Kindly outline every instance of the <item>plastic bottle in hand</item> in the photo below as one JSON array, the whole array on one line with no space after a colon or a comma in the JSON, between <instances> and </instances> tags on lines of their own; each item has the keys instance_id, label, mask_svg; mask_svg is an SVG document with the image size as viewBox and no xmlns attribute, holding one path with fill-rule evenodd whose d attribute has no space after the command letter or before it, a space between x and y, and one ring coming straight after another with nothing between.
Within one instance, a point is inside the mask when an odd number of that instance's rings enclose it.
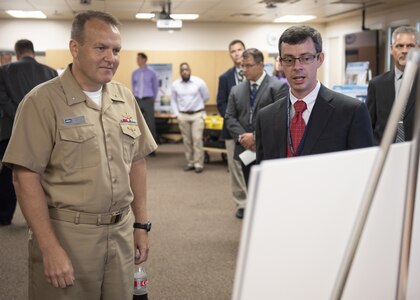
<instances>
[{"instance_id":1,"label":"plastic bottle in hand","mask_svg":"<svg viewBox=\"0 0 420 300\"><path fill-rule=\"evenodd\" d=\"M133 300L148 300L148 294L147 290L148 282L147 275L144 268L140 265L138 269L139 270L134 273L134 283L133 296Z\"/></svg>"}]
</instances>

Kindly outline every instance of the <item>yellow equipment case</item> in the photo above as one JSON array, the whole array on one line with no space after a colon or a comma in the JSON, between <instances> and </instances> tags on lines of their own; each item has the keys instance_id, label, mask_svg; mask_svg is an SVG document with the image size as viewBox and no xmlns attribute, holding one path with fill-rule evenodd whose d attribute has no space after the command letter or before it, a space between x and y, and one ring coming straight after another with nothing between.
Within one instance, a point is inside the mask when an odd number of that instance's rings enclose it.
<instances>
[{"instance_id":1,"label":"yellow equipment case","mask_svg":"<svg viewBox=\"0 0 420 300\"><path fill-rule=\"evenodd\" d=\"M203 134L203 142L205 154L205 162L208 163L210 159L208 152L217 152L221 153L222 158L225 162L227 160L226 155L225 141L221 137L221 132L223 128L223 118L218 115L210 115L205 118L205 126Z\"/></svg>"}]
</instances>

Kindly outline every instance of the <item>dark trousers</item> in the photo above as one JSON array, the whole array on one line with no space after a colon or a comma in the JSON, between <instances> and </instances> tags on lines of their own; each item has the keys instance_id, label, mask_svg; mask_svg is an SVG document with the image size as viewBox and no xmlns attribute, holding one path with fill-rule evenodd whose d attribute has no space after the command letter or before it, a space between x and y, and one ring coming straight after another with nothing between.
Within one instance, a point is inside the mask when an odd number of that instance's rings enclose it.
<instances>
[{"instance_id":1,"label":"dark trousers","mask_svg":"<svg viewBox=\"0 0 420 300\"><path fill-rule=\"evenodd\" d=\"M147 125L148 126L151 133L156 142L158 141L156 130L155 120L154 113L154 99L149 97L141 98L140 100L137 96L136 99L144 117Z\"/></svg>"},{"instance_id":2,"label":"dark trousers","mask_svg":"<svg viewBox=\"0 0 420 300\"><path fill-rule=\"evenodd\" d=\"M247 189L248 189L249 185L249 179L252 166L256 164L256 162L255 161L246 166L241 161L241 165L245 181Z\"/></svg>"},{"instance_id":3,"label":"dark trousers","mask_svg":"<svg viewBox=\"0 0 420 300\"><path fill-rule=\"evenodd\" d=\"M0 174L0 222L8 222L12 220L15 211L16 205L16 196L12 180L12 170L9 168L3 165ZM8 139L4 141L0 141L0 158L2 159L9 141Z\"/></svg>"}]
</instances>

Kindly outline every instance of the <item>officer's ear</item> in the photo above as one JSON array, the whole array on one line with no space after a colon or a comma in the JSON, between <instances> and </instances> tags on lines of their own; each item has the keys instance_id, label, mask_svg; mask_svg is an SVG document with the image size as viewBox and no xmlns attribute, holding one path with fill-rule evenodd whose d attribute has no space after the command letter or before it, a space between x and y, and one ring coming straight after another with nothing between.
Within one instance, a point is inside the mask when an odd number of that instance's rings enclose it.
<instances>
[{"instance_id":1,"label":"officer's ear","mask_svg":"<svg viewBox=\"0 0 420 300\"><path fill-rule=\"evenodd\" d=\"M69 43L69 49L73 57L73 58L77 58L78 57L79 43L76 41L72 39L71 39Z\"/></svg>"}]
</instances>

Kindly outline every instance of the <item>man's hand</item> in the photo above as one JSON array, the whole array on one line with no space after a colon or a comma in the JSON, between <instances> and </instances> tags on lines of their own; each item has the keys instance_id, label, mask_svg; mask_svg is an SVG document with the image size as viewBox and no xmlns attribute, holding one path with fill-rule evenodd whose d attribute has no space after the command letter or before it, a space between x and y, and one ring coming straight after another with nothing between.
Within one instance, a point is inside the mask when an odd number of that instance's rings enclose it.
<instances>
[{"instance_id":1,"label":"man's hand","mask_svg":"<svg viewBox=\"0 0 420 300\"><path fill-rule=\"evenodd\" d=\"M255 152L256 150L256 145L253 133L245 133L241 135L240 136L239 141L242 146L247 149Z\"/></svg>"},{"instance_id":2,"label":"man's hand","mask_svg":"<svg viewBox=\"0 0 420 300\"><path fill-rule=\"evenodd\" d=\"M134 161L131 168L130 177L130 182L131 186L134 196L131 206L135 218L135 222L140 223L146 223L148 219L147 215L146 198L146 192L147 188L146 179L146 163L145 159ZM147 260L149 250L148 231L141 229L134 229L134 242L135 264L139 264Z\"/></svg>"},{"instance_id":3,"label":"man's hand","mask_svg":"<svg viewBox=\"0 0 420 300\"><path fill-rule=\"evenodd\" d=\"M43 188L42 188L40 175L22 166L13 165L13 182L19 204L22 211L30 227L36 238L43 257L44 273L47 281L55 287L63 288L73 285L75 278L72 264L67 254L61 246L51 225L47 204Z\"/></svg>"},{"instance_id":4,"label":"man's hand","mask_svg":"<svg viewBox=\"0 0 420 300\"><path fill-rule=\"evenodd\" d=\"M134 233L135 253L135 264L137 265L147 260L149 251L149 247L148 234L146 230L140 229L134 229Z\"/></svg>"},{"instance_id":5,"label":"man's hand","mask_svg":"<svg viewBox=\"0 0 420 300\"><path fill-rule=\"evenodd\" d=\"M46 277L47 282L57 288L65 288L73 285L75 280L73 267L70 260L67 255L65 251L59 246L57 247L53 247L44 251L43 255L44 273Z\"/></svg>"}]
</instances>

